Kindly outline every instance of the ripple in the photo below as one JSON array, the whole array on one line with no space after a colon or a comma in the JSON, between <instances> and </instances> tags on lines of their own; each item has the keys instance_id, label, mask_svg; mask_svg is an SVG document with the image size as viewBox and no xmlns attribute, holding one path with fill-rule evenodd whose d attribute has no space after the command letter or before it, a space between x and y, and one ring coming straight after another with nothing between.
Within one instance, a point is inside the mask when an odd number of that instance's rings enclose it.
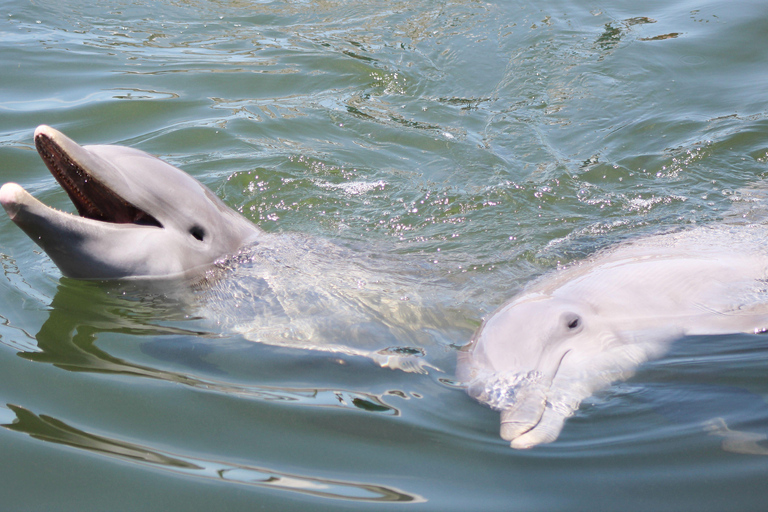
<instances>
[{"instance_id":1,"label":"ripple","mask_svg":"<svg viewBox=\"0 0 768 512\"><path fill-rule=\"evenodd\" d=\"M379 180L374 182L356 181L342 183L318 182L318 186L322 188L340 190L347 195L352 196L361 195L374 190L383 190L387 183L383 180Z\"/></svg>"},{"instance_id":2,"label":"ripple","mask_svg":"<svg viewBox=\"0 0 768 512\"><path fill-rule=\"evenodd\" d=\"M30 112L73 108L78 106L89 105L96 102L119 100L159 100L174 99L179 97L177 93L135 88L112 88L95 92L79 97L48 97L19 101L12 101L0 103L0 109L15 112Z\"/></svg>"},{"instance_id":3,"label":"ripple","mask_svg":"<svg viewBox=\"0 0 768 512\"><path fill-rule=\"evenodd\" d=\"M95 453L194 477L274 489L332 499L367 502L425 502L421 496L392 487L369 483L324 478L280 471L269 468L187 456L162 450L149 446L91 433L49 415L37 414L19 405L7 404L7 409L0 407L0 418L5 419L15 414L11 422L0 425L9 430L26 434L35 439L65 445Z\"/></svg>"}]
</instances>

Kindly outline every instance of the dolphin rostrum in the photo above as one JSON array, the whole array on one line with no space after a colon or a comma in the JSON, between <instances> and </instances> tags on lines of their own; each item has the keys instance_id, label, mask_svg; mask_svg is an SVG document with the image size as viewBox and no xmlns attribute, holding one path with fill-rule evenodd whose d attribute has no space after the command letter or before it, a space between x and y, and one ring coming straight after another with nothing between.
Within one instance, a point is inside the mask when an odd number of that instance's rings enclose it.
<instances>
[{"instance_id":1,"label":"dolphin rostrum","mask_svg":"<svg viewBox=\"0 0 768 512\"><path fill-rule=\"evenodd\" d=\"M52 174L68 194L80 216L59 211L43 204L15 183L6 183L0 190L0 201L11 219L45 251L65 276L82 279L148 278L186 276L199 271L219 259L238 250L242 245L259 237L260 229L223 203L212 191L184 172L140 150L114 145L81 146L51 127L43 125L36 129L34 139L37 150Z\"/></svg>"},{"instance_id":2,"label":"dolphin rostrum","mask_svg":"<svg viewBox=\"0 0 768 512\"><path fill-rule=\"evenodd\" d=\"M768 327L768 252L765 248L768 231L766 225L723 224L654 236L623 244L543 277L488 317L468 345L460 352L458 374L472 397L501 412L501 437L517 449L554 441L559 435L566 419L574 413L581 401L612 382L629 378L640 364L664 354L671 342L685 336L764 332Z\"/></svg>"}]
</instances>

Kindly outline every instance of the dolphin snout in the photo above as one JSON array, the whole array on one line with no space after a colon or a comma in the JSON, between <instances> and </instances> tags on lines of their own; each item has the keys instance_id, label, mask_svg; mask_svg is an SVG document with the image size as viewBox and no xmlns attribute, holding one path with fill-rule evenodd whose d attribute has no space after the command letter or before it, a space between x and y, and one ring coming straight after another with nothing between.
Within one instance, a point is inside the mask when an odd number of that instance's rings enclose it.
<instances>
[{"instance_id":1,"label":"dolphin snout","mask_svg":"<svg viewBox=\"0 0 768 512\"><path fill-rule=\"evenodd\" d=\"M513 441L536 426L539 422L544 412L547 403L546 388L534 384L518 389L514 398L514 403L503 409L501 413L501 419L500 436L507 441Z\"/></svg>"},{"instance_id":2,"label":"dolphin snout","mask_svg":"<svg viewBox=\"0 0 768 512\"><path fill-rule=\"evenodd\" d=\"M0 189L0 202L6 211L11 220L14 220L19 211L22 202L27 195L28 195L24 189L16 183L5 183Z\"/></svg>"}]
</instances>

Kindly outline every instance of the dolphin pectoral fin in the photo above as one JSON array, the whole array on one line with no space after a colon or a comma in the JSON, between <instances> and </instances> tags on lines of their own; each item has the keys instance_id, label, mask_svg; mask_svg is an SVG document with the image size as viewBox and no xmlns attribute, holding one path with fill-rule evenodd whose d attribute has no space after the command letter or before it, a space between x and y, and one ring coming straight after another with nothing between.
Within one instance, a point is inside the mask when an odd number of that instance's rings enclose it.
<instances>
[{"instance_id":1,"label":"dolphin pectoral fin","mask_svg":"<svg viewBox=\"0 0 768 512\"><path fill-rule=\"evenodd\" d=\"M734 430L730 429L723 418L718 417L708 421L705 424L705 430L711 435L719 436L723 438L721 445L723 450L729 452L733 453L757 455L768 455L768 448L757 443L759 443L768 439L767 435L750 432Z\"/></svg>"}]
</instances>

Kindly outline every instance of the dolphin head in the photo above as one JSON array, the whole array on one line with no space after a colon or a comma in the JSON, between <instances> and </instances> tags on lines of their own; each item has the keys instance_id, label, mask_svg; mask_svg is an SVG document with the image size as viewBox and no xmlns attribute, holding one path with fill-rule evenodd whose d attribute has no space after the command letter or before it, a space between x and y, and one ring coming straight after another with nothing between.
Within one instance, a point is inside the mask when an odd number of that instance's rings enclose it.
<instances>
[{"instance_id":1,"label":"dolphin head","mask_svg":"<svg viewBox=\"0 0 768 512\"><path fill-rule=\"evenodd\" d=\"M81 146L53 128L43 125L35 131L35 146L47 167L72 200L79 215L69 214L44 205L15 183L6 183L0 190L0 201L11 219L47 253L65 276L83 279L143 278L184 276L198 270L235 251L245 243L258 237L260 230L226 205L205 186L184 172L140 150L112 145Z\"/></svg>"},{"instance_id":2,"label":"dolphin head","mask_svg":"<svg viewBox=\"0 0 768 512\"><path fill-rule=\"evenodd\" d=\"M552 298L541 298L533 296L507 304L490 316L476 333L467 349L471 356L471 362L465 360L464 369L475 373L517 375L522 374L537 374L541 380L552 382L567 354L585 338L589 337L594 317L585 305ZM466 365L471 364L471 369Z\"/></svg>"},{"instance_id":3,"label":"dolphin head","mask_svg":"<svg viewBox=\"0 0 768 512\"><path fill-rule=\"evenodd\" d=\"M605 317L599 308L584 298L573 300L536 293L527 293L503 306L487 319L458 357L458 378L466 383L469 396L501 412L500 436L511 443L512 448L526 448L556 439L566 418L573 414L583 399L614 381L628 378L641 363L659 354L664 346L658 340L671 339L680 334L675 328L664 325L648 326L649 320L641 316L633 320L631 310L620 320Z\"/></svg>"},{"instance_id":4,"label":"dolphin head","mask_svg":"<svg viewBox=\"0 0 768 512\"><path fill-rule=\"evenodd\" d=\"M576 408L586 392L582 384L591 382L584 378L584 372L589 371L591 358L600 356L606 345L613 345L618 336L605 327L600 317L589 304L533 294L526 295L500 308L487 319L474 336L470 344L459 353L458 370L459 379L465 382L469 396L502 412L501 437L512 442L514 447L521 447L515 440L538 425L547 408L560 408L560 416L567 416Z\"/></svg>"}]
</instances>

